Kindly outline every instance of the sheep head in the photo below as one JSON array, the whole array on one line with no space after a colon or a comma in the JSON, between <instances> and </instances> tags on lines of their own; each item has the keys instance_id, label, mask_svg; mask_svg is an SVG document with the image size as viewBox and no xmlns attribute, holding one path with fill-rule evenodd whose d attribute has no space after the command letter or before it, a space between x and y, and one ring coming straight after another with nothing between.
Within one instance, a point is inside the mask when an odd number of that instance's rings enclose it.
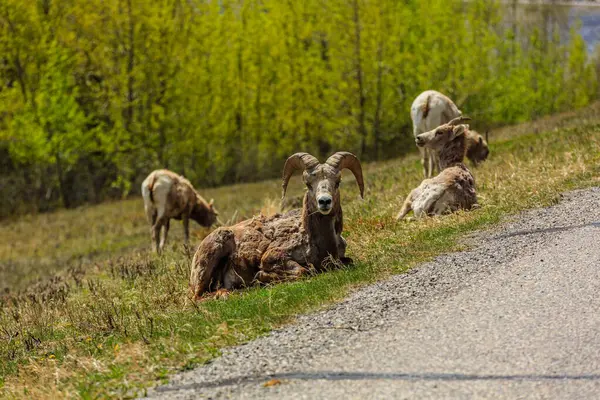
<instances>
[{"instance_id":1,"label":"sheep head","mask_svg":"<svg viewBox=\"0 0 600 400\"><path fill-rule=\"evenodd\" d=\"M212 198L208 203L200 196L196 193L196 202L192 211L190 217L201 225L207 227L211 226L217 222L218 213L214 207L213 200Z\"/></svg>"},{"instance_id":2,"label":"sheep head","mask_svg":"<svg viewBox=\"0 0 600 400\"><path fill-rule=\"evenodd\" d=\"M303 171L303 181L306 186L308 191L307 199L308 203L307 206L323 215L328 215L335 209L340 207L339 200L339 185L341 181L341 171L346 168L350 170L354 175L362 197L364 194L364 184L361 165L357 157L351 153L347 152L337 152L328 158L326 162L322 164L313 156L307 153L296 153L288 158L285 164L283 174L283 197L285 197L286 190L290 179L294 172L298 170Z\"/></svg>"},{"instance_id":3,"label":"sheep head","mask_svg":"<svg viewBox=\"0 0 600 400\"><path fill-rule=\"evenodd\" d=\"M439 151L448 143L452 142L456 138L464 134L469 129L469 125L463 124L462 123L471 120L467 117L460 116L430 131L417 135L415 140L418 147L424 147Z\"/></svg>"},{"instance_id":4,"label":"sheep head","mask_svg":"<svg viewBox=\"0 0 600 400\"><path fill-rule=\"evenodd\" d=\"M489 154L489 147L487 141L488 135L486 131L486 139L483 138L483 136L474 131L470 130L467 135L467 151L466 155L473 163L476 167L480 163L486 160Z\"/></svg>"}]
</instances>

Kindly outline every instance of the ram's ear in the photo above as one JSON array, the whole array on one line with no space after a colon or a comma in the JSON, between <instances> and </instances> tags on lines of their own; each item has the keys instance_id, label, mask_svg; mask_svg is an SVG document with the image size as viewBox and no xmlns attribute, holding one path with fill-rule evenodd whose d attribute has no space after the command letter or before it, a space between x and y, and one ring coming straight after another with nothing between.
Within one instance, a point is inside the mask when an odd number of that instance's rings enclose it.
<instances>
[{"instance_id":1,"label":"ram's ear","mask_svg":"<svg viewBox=\"0 0 600 400\"><path fill-rule=\"evenodd\" d=\"M452 137L453 139L466 133L470 126L462 124L461 125L457 125L453 127L453 133Z\"/></svg>"}]
</instances>

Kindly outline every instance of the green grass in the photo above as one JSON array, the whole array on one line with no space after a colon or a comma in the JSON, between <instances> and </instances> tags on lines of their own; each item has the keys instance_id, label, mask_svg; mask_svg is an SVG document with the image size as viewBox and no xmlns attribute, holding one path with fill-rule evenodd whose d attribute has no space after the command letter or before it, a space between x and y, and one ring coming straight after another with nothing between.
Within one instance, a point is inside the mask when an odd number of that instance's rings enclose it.
<instances>
[{"instance_id":1,"label":"green grass","mask_svg":"<svg viewBox=\"0 0 600 400\"><path fill-rule=\"evenodd\" d=\"M526 209L555 203L561 191L597 184L600 171L600 117L598 104L585 110L494 133L490 159L475 172L482 209L412 222L395 222L394 217L407 193L420 182L421 169L416 156L365 165L366 195L362 202L351 178L342 185L345 226L349 255L357 261L355 266L318 275L297 282L266 287L255 287L231 295L228 299L192 303L187 288L191 260L181 247L181 227L172 224L169 249L162 257L150 253L149 227L144 219L140 198L19 219L0 227L0 280L7 289L0 302L0 394L18 398L132 396L150 385L165 381L171 373L194 367L218 355L221 347L252 339L300 314L337 301L359 286L390 276L443 252L460 249L459 238L465 233L497 223L502 217ZM280 193L280 182L272 181L204 191L207 198L213 197L224 220L235 220L262 210L272 213ZM210 231L199 228L193 233L197 243ZM299 179L295 177L291 195L302 193Z\"/></svg>"},{"instance_id":2,"label":"green grass","mask_svg":"<svg viewBox=\"0 0 600 400\"><path fill-rule=\"evenodd\" d=\"M150 229L143 210L143 202L140 197L127 200L45 214L24 217L0 227L0 290L18 291L29 286L42 278L46 278L59 271L83 265L87 267L95 261L150 248ZM281 185L277 180L257 183L231 186L215 189L208 189L201 192L208 199L215 197L216 207L225 221L238 220L248 217L266 207L273 207L279 204ZM173 221L169 242L171 245L181 242L183 235L183 230L180 224ZM191 236L198 242L211 231L192 224ZM299 181L290 186L292 196L298 196L302 190Z\"/></svg>"}]
</instances>

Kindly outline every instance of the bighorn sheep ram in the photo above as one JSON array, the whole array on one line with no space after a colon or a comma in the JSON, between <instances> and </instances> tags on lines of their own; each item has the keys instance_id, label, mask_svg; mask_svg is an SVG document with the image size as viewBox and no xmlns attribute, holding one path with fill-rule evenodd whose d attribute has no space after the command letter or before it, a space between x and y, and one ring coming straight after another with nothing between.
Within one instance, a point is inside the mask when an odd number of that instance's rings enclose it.
<instances>
[{"instance_id":1,"label":"bighorn sheep ram","mask_svg":"<svg viewBox=\"0 0 600 400\"><path fill-rule=\"evenodd\" d=\"M470 127L461 123L470 120L465 117L459 117L428 132L419 134L416 138L416 145L439 152L440 164L443 170L434 178L426 179L408 195L397 217L398 220L402 219L413 209L416 218L431 215L440 215L462 209L467 210L478 207L476 194L474 177L463 162L466 149L466 139L465 134Z\"/></svg>"},{"instance_id":2,"label":"bighorn sheep ram","mask_svg":"<svg viewBox=\"0 0 600 400\"><path fill-rule=\"evenodd\" d=\"M351 263L350 259L345 257L346 242L341 235L343 224L339 187L342 169L348 168L354 175L362 197L364 193L364 186L361 165L357 157L348 152L336 152L322 164L313 156L307 153L296 153L287 159L283 172L283 194L284 198L289 180L295 171L303 171L303 181L307 188L303 202L303 208L268 217L261 215L229 227L218 228L203 240L193 257L190 280L190 287L195 297L199 298L203 293L219 289L228 290L246 286L255 281L265 283L295 279L312 269L319 271L327 267L330 259L338 260L345 264Z\"/></svg>"},{"instance_id":3,"label":"bighorn sheep ram","mask_svg":"<svg viewBox=\"0 0 600 400\"><path fill-rule=\"evenodd\" d=\"M182 219L186 246L189 241L189 219L194 220L202 226L209 227L216 222L218 214L213 206L213 201L207 202L198 193L187 179L169 170L164 169L153 171L143 182L141 187L146 216L151 226L153 247L154 251L159 252L163 249L168 236L170 218ZM161 239L161 228L165 228Z\"/></svg>"}]
</instances>

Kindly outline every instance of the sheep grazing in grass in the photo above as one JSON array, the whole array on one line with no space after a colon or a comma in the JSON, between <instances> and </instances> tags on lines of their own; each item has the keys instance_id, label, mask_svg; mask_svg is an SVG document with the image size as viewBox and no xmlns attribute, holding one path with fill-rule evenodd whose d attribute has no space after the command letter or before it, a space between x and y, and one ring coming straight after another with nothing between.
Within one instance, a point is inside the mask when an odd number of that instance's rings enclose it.
<instances>
[{"instance_id":1,"label":"sheep grazing in grass","mask_svg":"<svg viewBox=\"0 0 600 400\"><path fill-rule=\"evenodd\" d=\"M465 133L466 141L466 156L472 163L474 167L478 166L482 162L486 160L489 154L489 149L487 139L488 139L488 135L487 131L485 140L480 134L473 130L469 130Z\"/></svg>"},{"instance_id":2,"label":"sheep grazing in grass","mask_svg":"<svg viewBox=\"0 0 600 400\"><path fill-rule=\"evenodd\" d=\"M146 215L152 227L152 239L154 251L159 252L163 250L168 235L170 218L182 220L184 228L185 244L189 243L189 219L195 220L199 224L205 227L209 227L216 222L218 214L213 205L213 201L207 202L198 193L187 179L169 170L164 169L153 171L143 182L141 187ZM163 227L162 239L160 234Z\"/></svg>"},{"instance_id":3,"label":"sheep grazing in grass","mask_svg":"<svg viewBox=\"0 0 600 400\"><path fill-rule=\"evenodd\" d=\"M218 228L203 240L193 257L190 280L190 287L196 299L204 293L219 289L226 290L243 287L255 282L267 283L295 279L312 270L321 271L333 262L352 263L350 259L345 257L346 243L342 236L343 222L339 186L341 179L341 171L346 168L354 174L362 197L364 193L364 186L361 165L357 157L347 152L336 152L322 164L313 156L307 153L296 153L287 159L283 172L283 193L284 197L289 180L295 171L303 171L303 180L306 187L302 208L269 217L261 215L229 227Z\"/></svg>"},{"instance_id":4,"label":"sheep grazing in grass","mask_svg":"<svg viewBox=\"0 0 600 400\"><path fill-rule=\"evenodd\" d=\"M417 135L416 142L419 147L424 147L438 152L442 171L434 178L426 179L408 195L397 217L398 220L402 219L413 209L416 218L434 215L440 215L462 209L468 210L478 207L476 194L474 177L463 162L466 149L466 139L465 134L470 127L461 123L471 119L464 117L459 117L428 132Z\"/></svg>"},{"instance_id":5,"label":"sheep grazing in grass","mask_svg":"<svg viewBox=\"0 0 600 400\"><path fill-rule=\"evenodd\" d=\"M413 132L415 139L421 134L432 130L439 126L444 124L455 118L460 117L462 113L451 99L439 92L432 90L428 90L421 93L413 102L411 106L411 117L413 124ZM434 174L434 170L441 170L439 163L439 156L434 149L419 146L425 178L431 178Z\"/></svg>"}]
</instances>

